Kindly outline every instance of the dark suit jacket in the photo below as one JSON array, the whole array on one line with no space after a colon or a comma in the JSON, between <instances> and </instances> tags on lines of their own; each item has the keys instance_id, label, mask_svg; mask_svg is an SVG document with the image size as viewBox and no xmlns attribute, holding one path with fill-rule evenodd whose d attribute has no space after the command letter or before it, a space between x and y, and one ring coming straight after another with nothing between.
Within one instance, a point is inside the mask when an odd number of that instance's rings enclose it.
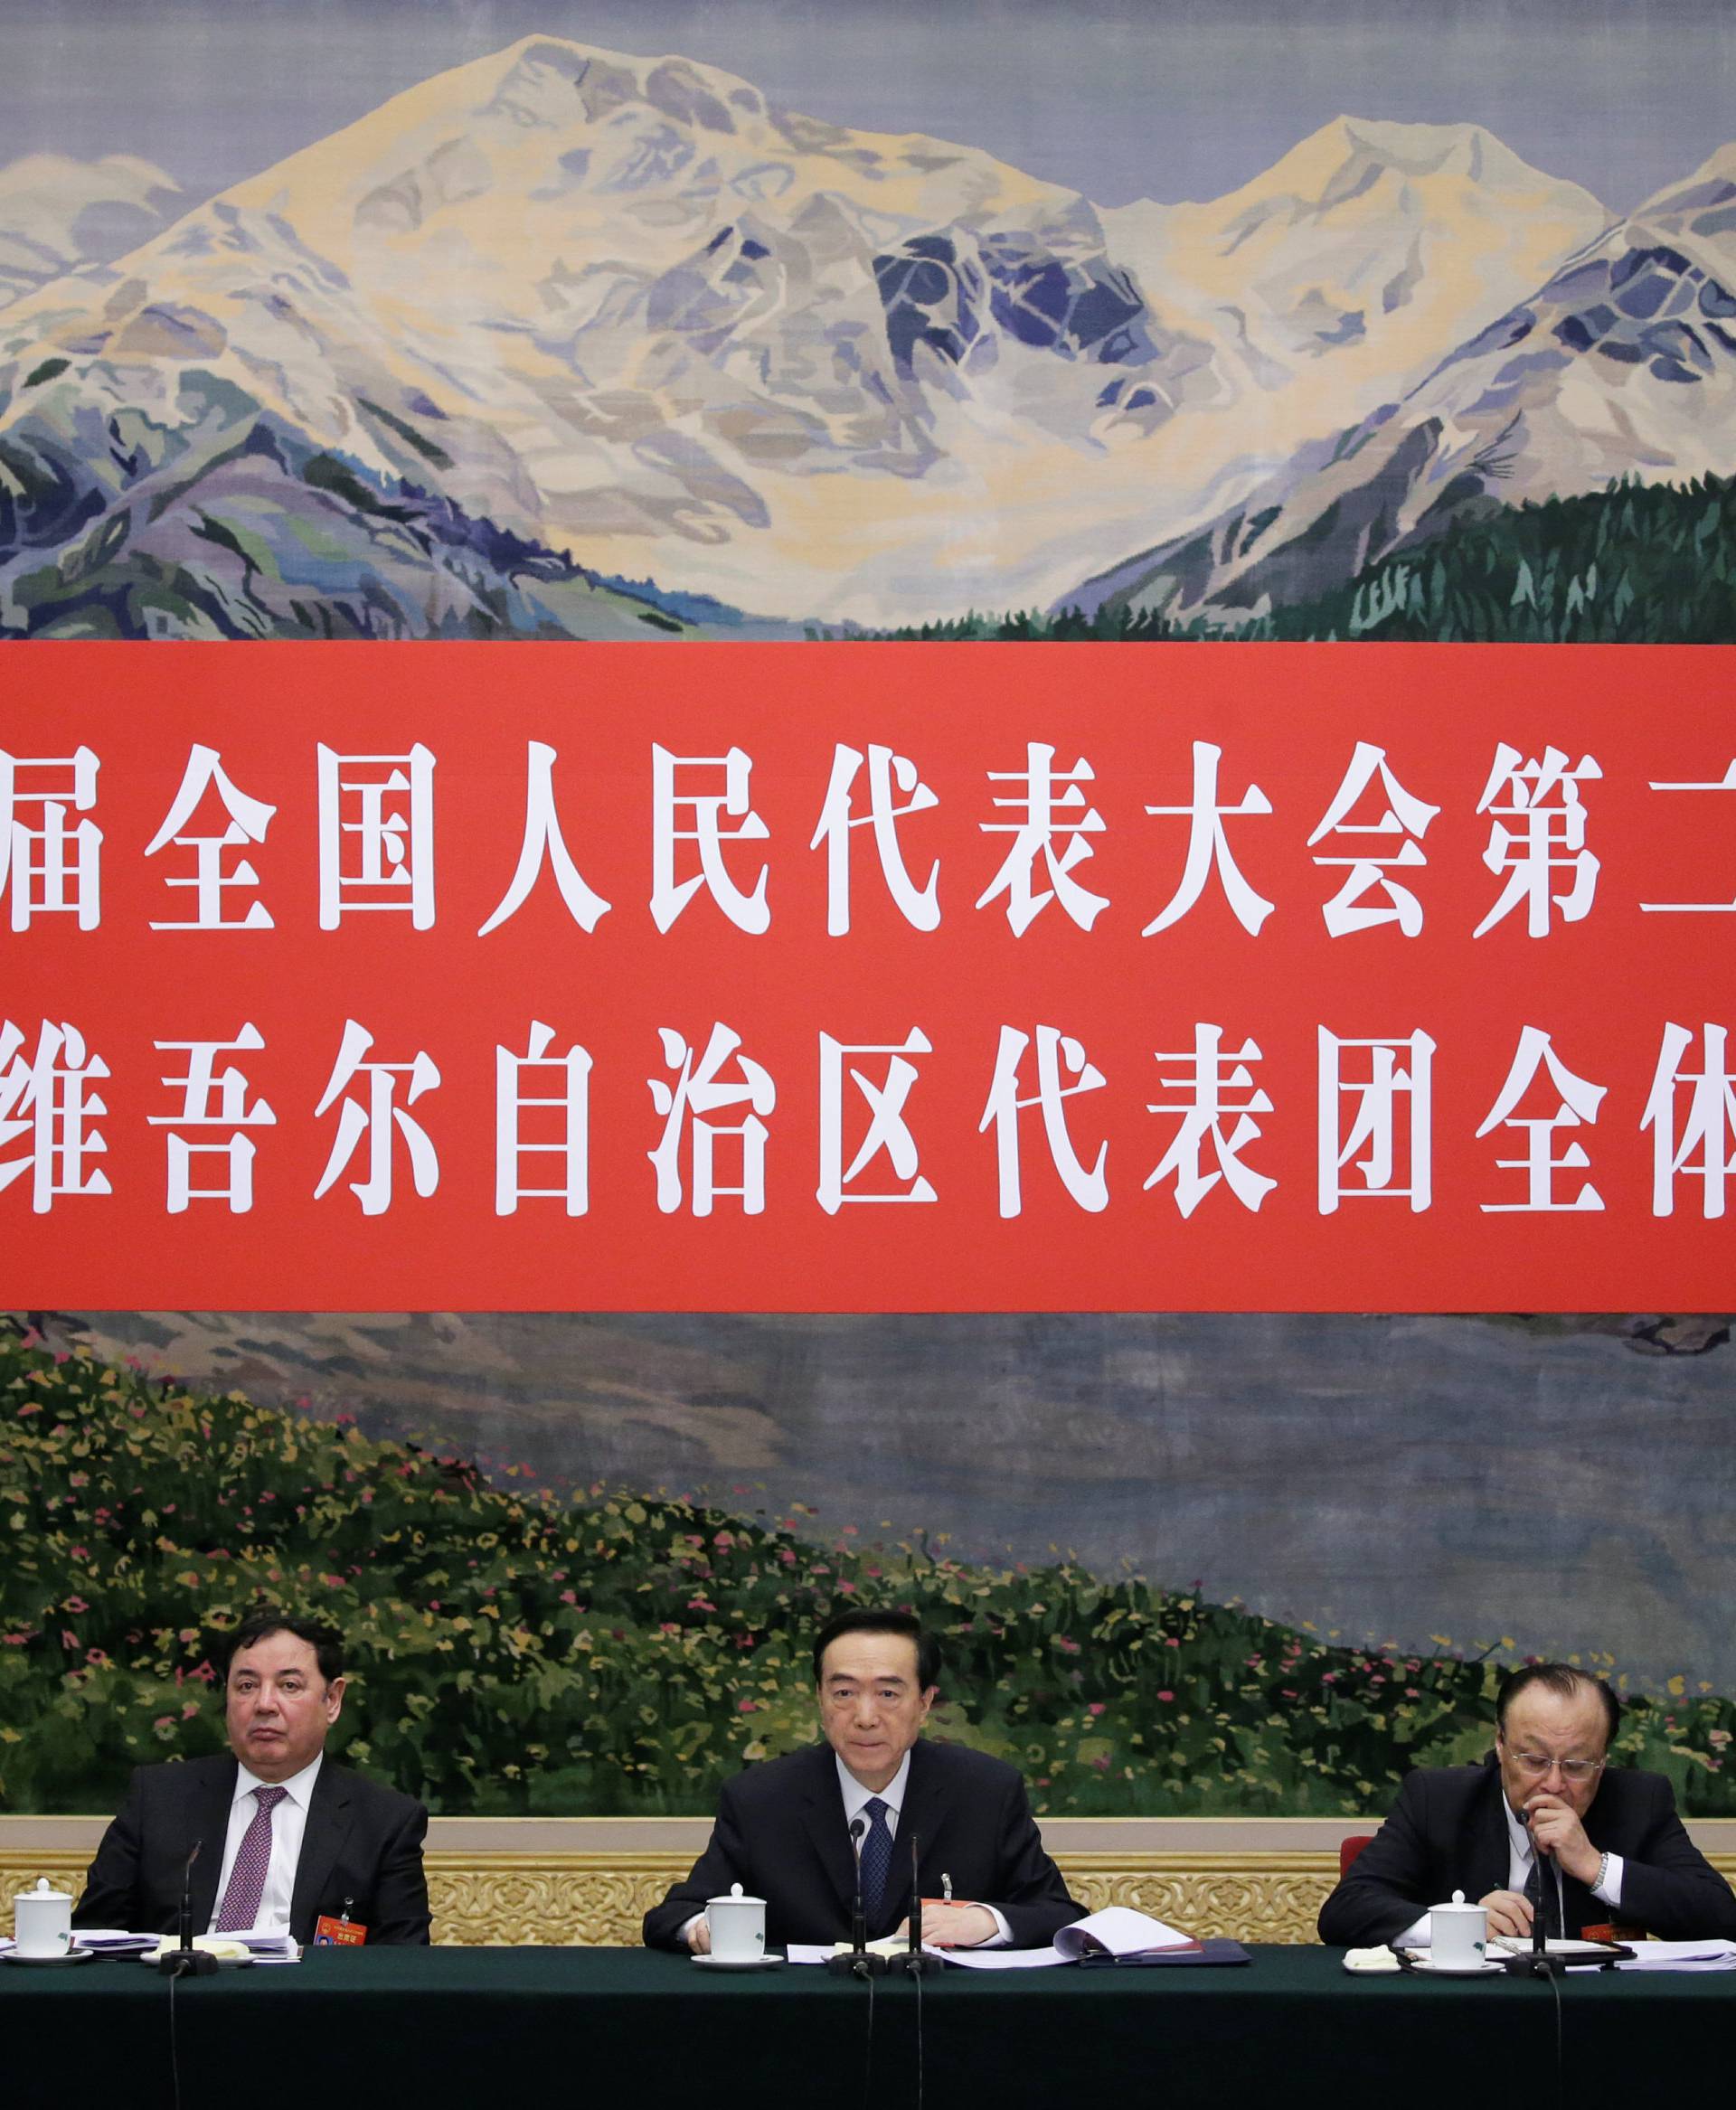
<instances>
[{"instance_id":1,"label":"dark suit jacket","mask_svg":"<svg viewBox=\"0 0 1736 2110\"><path fill-rule=\"evenodd\" d=\"M750 1767L723 1786L712 1839L689 1876L645 1917L644 1938L650 1946L677 1947L682 1926L734 1882L767 1901L767 1945L779 1950L791 1942L826 1944L849 1938L854 1885L854 1854L845 1824L834 1751L825 1743ZM1041 1946L1060 1928L1083 1916L1041 1842L1020 1776L1012 1766L968 1748L919 1740L912 1747L910 1776L895 1836L892 1869L880 1913L866 1929L871 1940L893 1931L910 1910L911 1836L920 1845L919 1874L923 1897L939 1897L942 1874L949 1875L957 1899L994 1905L1005 1915L1015 1946Z\"/></svg>"},{"instance_id":2,"label":"dark suit jacket","mask_svg":"<svg viewBox=\"0 0 1736 2110\"><path fill-rule=\"evenodd\" d=\"M1496 1760L1492 1754L1479 1765L1416 1770L1404 1781L1394 1809L1321 1909L1317 1929L1324 1943L1351 1946L1380 1945L1404 1932L1429 1906L1448 1900L1456 1888L1470 1901L1508 1886L1510 1847ZM1620 1908L1614 1911L1563 1870L1565 1932L1575 1936L1583 1926L1618 1920L1664 1938L1736 1937L1736 1894L1694 1847L1675 1813L1671 1785L1663 1776L1611 1766L1581 1822L1593 1846L1623 1858Z\"/></svg>"},{"instance_id":3,"label":"dark suit jacket","mask_svg":"<svg viewBox=\"0 0 1736 2110\"><path fill-rule=\"evenodd\" d=\"M124 1803L99 1845L72 1918L73 1925L175 1933L186 1860L196 1841L203 1847L191 1876L193 1930L203 1934L213 1914L238 1769L232 1755L137 1768ZM306 1945L320 1915L343 1915L366 1926L369 1944L428 1944L430 1920L421 1853L428 1816L421 1804L335 1764L328 1756L316 1775L291 1897L290 1934Z\"/></svg>"}]
</instances>

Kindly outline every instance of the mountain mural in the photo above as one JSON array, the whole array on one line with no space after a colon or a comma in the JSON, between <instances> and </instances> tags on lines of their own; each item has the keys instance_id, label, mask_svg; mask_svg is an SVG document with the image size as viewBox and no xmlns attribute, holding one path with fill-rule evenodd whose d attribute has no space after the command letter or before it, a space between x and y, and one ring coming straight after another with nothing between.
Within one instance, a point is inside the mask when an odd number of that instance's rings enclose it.
<instances>
[{"instance_id":1,"label":"mountain mural","mask_svg":"<svg viewBox=\"0 0 1736 2110\"><path fill-rule=\"evenodd\" d=\"M108 161L71 241L1 279L0 633L14 636L800 635L803 626L879 628L1008 607L1247 611L1349 578L1360 564L1495 498L1587 491L1624 474L1670 481L1730 469L1736 149L1619 222L1583 190L1539 174L1479 128L1337 120L1241 190L1210 203L1104 208L961 145L853 130L788 112L720 69L537 38L431 80L154 232L165 199L146 165Z\"/></svg>"}]
</instances>

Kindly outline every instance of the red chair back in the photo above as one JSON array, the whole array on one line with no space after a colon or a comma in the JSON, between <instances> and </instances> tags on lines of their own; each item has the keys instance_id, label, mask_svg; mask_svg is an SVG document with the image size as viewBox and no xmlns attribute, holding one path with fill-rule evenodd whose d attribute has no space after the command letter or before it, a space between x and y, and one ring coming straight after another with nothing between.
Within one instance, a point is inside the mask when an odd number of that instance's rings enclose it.
<instances>
[{"instance_id":1,"label":"red chair back","mask_svg":"<svg viewBox=\"0 0 1736 2110\"><path fill-rule=\"evenodd\" d=\"M1354 1862L1361 1853L1372 1842L1373 1834L1347 1836L1341 1841L1339 1851L1340 1881L1347 1876Z\"/></svg>"}]
</instances>

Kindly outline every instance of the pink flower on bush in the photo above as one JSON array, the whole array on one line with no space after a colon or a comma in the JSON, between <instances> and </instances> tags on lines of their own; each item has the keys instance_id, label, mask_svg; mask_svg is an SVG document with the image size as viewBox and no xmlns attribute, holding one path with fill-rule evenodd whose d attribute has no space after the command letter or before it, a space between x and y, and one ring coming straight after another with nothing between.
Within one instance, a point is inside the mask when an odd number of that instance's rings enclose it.
<instances>
[{"instance_id":1,"label":"pink flower on bush","mask_svg":"<svg viewBox=\"0 0 1736 2110\"><path fill-rule=\"evenodd\" d=\"M1156 1697L1160 1702L1168 1703L1174 1700L1175 1695L1172 1690L1165 1689L1157 1691Z\"/></svg>"},{"instance_id":2,"label":"pink flower on bush","mask_svg":"<svg viewBox=\"0 0 1736 2110\"><path fill-rule=\"evenodd\" d=\"M1165 1644L1168 1649L1179 1649L1181 1644L1178 1638L1171 1636L1165 1638Z\"/></svg>"},{"instance_id":3,"label":"pink flower on bush","mask_svg":"<svg viewBox=\"0 0 1736 2110\"><path fill-rule=\"evenodd\" d=\"M1094 1717L1101 1716L1106 1710L1106 1703L1099 1701L1090 1703L1088 1712Z\"/></svg>"},{"instance_id":4,"label":"pink flower on bush","mask_svg":"<svg viewBox=\"0 0 1736 2110\"><path fill-rule=\"evenodd\" d=\"M743 1714L748 1714L757 1710L760 1703L751 1698L745 1698L737 1702L738 1711Z\"/></svg>"},{"instance_id":5,"label":"pink flower on bush","mask_svg":"<svg viewBox=\"0 0 1736 2110\"><path fill-rule=\"evenodd\" d=\"M713 1614L717 1609L714 1604L702 1597L695 1597L688 1601L687 1609L696 1609Z\"/></svg>"},{"instance_id":6,"label":"pink flower on bush","mask_svg":"<svg viewBox=\"0 0 1736 2110\"><path fill-rule=\"evenodd\" d=\"M74 1614L80 1614L90 1610L87 1602L80 1597L74 1595L63 1601L63 1609Z\"/></svg>"},{"instance_id":7,"label":"pink flower on bush","mask_svg":"<svg viewBox=\"0 0 1736 2110\"><path fill-rule=\"evenodd\" d=\"M1110 1766L1110 1758L1106 1755L1099 1755L1092 1759L1090 1763L1094 1769L1103 1772L1109 1771Z\"/></svg>"},{"instance_id":8,"label":"pink flower on bush","mask_svg":"<svg viewBox=\"0 0 1736 2110\"><path fill-rule=\"evenodd\" d=\"M560 1601L571 1606L576 1606L577 1602L576 1592L571 1587L560 1593ZM674 1623L665 1623L664 1631L675 1631Z\"/></svg>"},{"instance_id":9,"label":"pink flower on bush","mask_svg":"<svg viewBox=\"0 0 1736 2110\"><path fill-rule=\"evenodd\" d=\"M87 1663L98 1666L108 1666L110 1660L106 1651L99 1647L93 1647L87 1650L85 1657Z\"/></svg>"}]
</instances>

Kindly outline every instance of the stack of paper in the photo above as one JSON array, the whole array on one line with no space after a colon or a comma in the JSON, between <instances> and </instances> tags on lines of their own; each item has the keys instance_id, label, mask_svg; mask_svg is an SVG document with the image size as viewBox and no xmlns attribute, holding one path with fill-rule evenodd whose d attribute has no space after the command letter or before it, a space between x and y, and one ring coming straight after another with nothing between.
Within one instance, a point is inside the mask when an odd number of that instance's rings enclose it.
<instances>
[{"instance_id":1,"label":"stack of paper","mask_svg":"<svg viewBox=\"0 0 1736 2110\"><path fill-rule=\"evenodd\" d=\"M1700 1941L1646 1941L1636 1945L1636 1955L1615 1965L1618 1970L1690 1973L1736 1969L1736 1942L1711 1936Z\"/></svg>"},{"instance_id":2,"label":"stack of paper","mask_svg":"<svg viewBox=\"0 0 1736 2110\"><path fill-rule=\"evenodd\" d=\"M73 1933L72 1946L99 1955L126 1956L156 1950L162 1937L154 1934L139 1934L116 1929L97 1929L77 1928Z\"/></svg>"}]
</instances>

